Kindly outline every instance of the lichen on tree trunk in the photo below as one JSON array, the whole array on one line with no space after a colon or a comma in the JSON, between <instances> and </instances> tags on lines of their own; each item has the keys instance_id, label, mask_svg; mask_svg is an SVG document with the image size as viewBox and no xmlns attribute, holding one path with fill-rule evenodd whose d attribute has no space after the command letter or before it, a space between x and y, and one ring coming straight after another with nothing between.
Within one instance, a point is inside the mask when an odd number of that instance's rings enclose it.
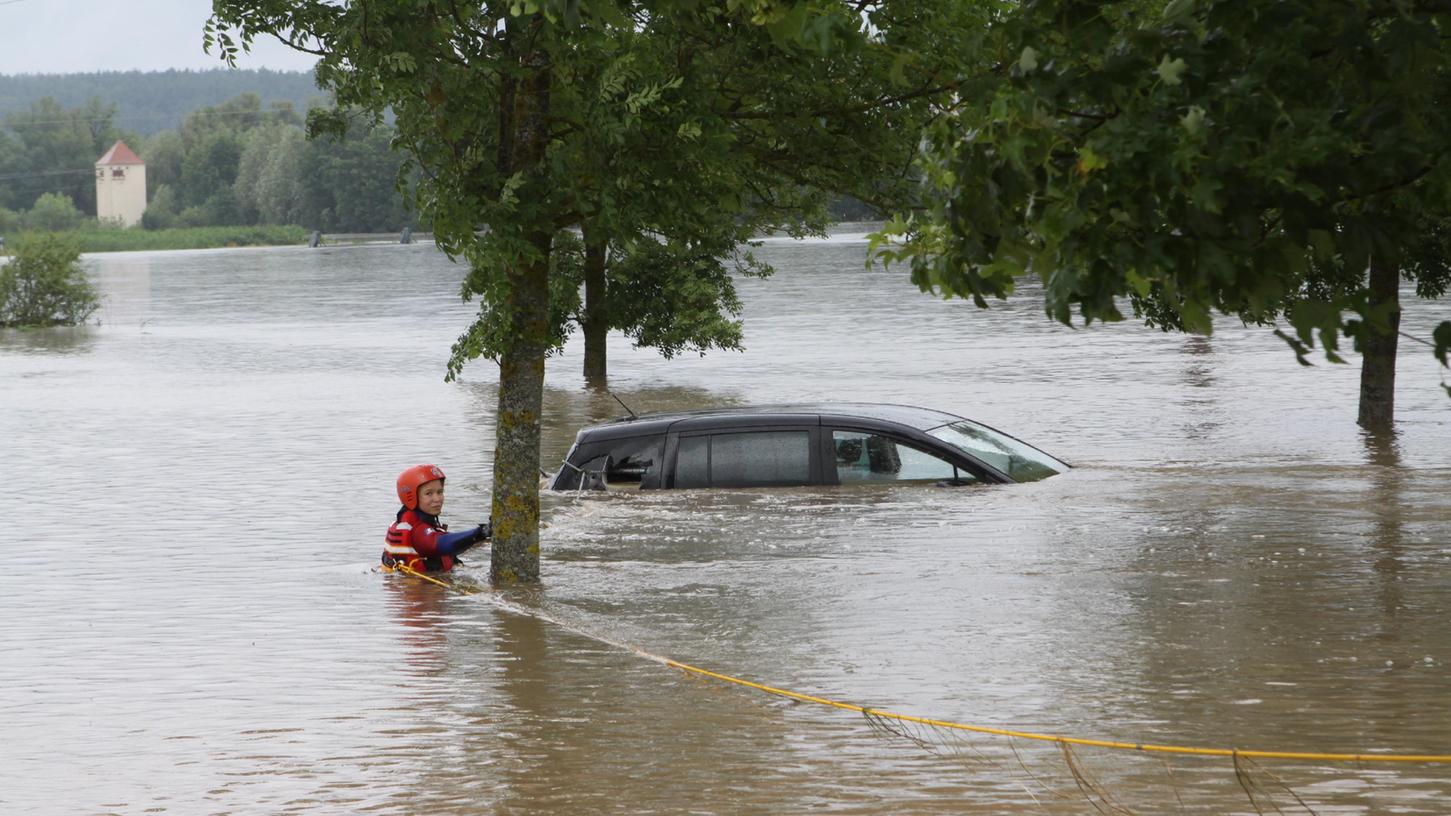
<instances>
[{"instance_id":1,"label":"lichen on tree trunk","mask_svg":"<svg viewBox=\"0 0 1451 816\"><path fill-rule=\"evenodd\" d=\"M493 518L494 534L491 551L490 580L496 583L538 582L540 578L539 537L539 493L540 429L546 344L540 341L548 330L548 260L519 266L510 271L510 309L519 339L501 356L494 467Z\"/></svg>"},{"instance_id":2,"label":"lichen on tree trunk","mask_svg":"<svg viewBox=\"0 0 1451 816\"><path fill-rule=\"evenodd\" d=\"M1368 292L1370 309L1374 312L1385 310L1386 314L1384 324L1367 320L1366 333L1361 342L1362 359L1358 423L1367 430L1376 431L1388 430L1393 426L1396 360L1401 312L1399 301L1400 272L1394 267L1373 261L1370 270Z\"/></svg>"},{"instance_id":3,"label":"lichen on tree trunk","mask_svg":"<svg viewBox=\"0 0 1451 816\"><path fill-rule=\"evenodd\" d=\"M515 258L505 269L509 289L502 309L509 317L509 342L499 357L500 377L496 429L492 513L494 532L491 550L490 580L496 583L539 582L540 576L539 518L540 432L545 361L550 344L549 283L552 231L532 230L522 235L534 251ZM522 75L505 89L500 108L500 141L499 164L502 171L527 175L537 172L549 140L548 125L551 86L548 54L535 48L519 54ZM528 43L528 38L520 38L511 27L511 40Z\"/></svg>"}]
</instances>

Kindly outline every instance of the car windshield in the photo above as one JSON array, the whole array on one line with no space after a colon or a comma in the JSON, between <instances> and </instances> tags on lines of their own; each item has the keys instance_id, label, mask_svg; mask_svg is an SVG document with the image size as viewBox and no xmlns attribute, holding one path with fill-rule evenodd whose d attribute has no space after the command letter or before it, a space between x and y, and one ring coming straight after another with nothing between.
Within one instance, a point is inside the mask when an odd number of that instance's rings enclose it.
<instances>
[{"instance_id":1,"label":"car windshield","mask_svg":"<svg viewBox=\"0 0 1451 816\"><path fill-rule=\"evenodd\" d=\"M1035 481L1055 475L1069 468L1066 464L1018 440L968 420L962 420L927 431L929 435L948 443L975 458L1001 471L1017 482Z\"/></svg>"}]
</instances>

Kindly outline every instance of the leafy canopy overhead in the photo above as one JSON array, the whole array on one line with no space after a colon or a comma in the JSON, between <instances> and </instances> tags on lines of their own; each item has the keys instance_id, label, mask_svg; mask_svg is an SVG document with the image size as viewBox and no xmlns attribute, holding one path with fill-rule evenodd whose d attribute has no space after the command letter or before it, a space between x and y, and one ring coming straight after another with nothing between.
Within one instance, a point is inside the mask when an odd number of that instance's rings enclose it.
<instances>
[{"instance_id":1,"label":"leafy canopy overhead","mask_svg":"<svg viewBox=\"0 0 1451 816\"><path fill-rule=\"evenodd\" d=\"M585 259L598 262L600 241L638 249L647 266L630 277L648 284L657 272L722 246L754 208L795 208L802 188L821 186L855 157L872 158L869 141L842 157L831 153L881 129L868 126L869 117L933 92L932 83L884 96L879 78L902 84L910 66L882 58L892 46L880 15L874 35L862 18L869 6L828 0L653 0L646 2L595 0L388 0L343 4L306 0L214 0L206 41L230 59L257 34L268 34L320 55L318 83L334 92L340 108L395 114L396 142L420 173L414 200L443 250L470 263L464 294L482 296L481 316L456 345L452 369L478 354L498 360L500 376L495 448L491 577L503 581L538 579L538 473L544 358L559 342L569 263L563 252L553 257L559 231L578 225L586 236ZM682 340L662 309L663 324L631 314L640 336L668 346ZM716 268L682 267L683 275L705 285L705 299L730 307ZM656 307L699 302L693 286L666 286ZM344 116L311 115L312 132L339 131ZM672 257L664 268L652 258L645 241L657 241Z\"/></svg>"},{"instance_id":2,"label":"leafy canopy overhead","mask_svg":"<svg viewBox=\"0 0 1451 816\"><path fill-rule=\"evenodd\" d=\"M1047 313L1062 322L1122 319L1121 298L1153 326L1208 333L1215 310L1261 324L1286 316L1297 334L1287 338L1300 354L1318 337L1332 359L1341 334L1357 337L1386 318L1368 300L1364 273L1372 260L1401 270L1423 297L1439 297L1451 280L1447 219L1451 214L1451 114L1447 36L1451 10L1442 5L1373 0L1173 0L1167 3L1033 0L1007 10L987 35L953 112L928 130L921 166L937 204L921 217L895 221L877 241L884 261L910 261L914 281L923 289L984 300L1011 293L1015 276L1031 271L1043 280ZM1436 331L1443 360L1451 324Z\"/></svg>"},{"instance_id":3,"label":"leafy canopy overhead","mask_svg":"<svg viewBox=\"0 0 1451 816\"><path fill-rule=\"evenodd\" d=\"M608 307L611 324L670 355L684 348L733 347L740 339L730 269L751 274L767 272L745 255L728 264L740 243L771 228L799 234L824 230L827 190L890 205L907 199L906 170L930 102L945 91L930 44L939 29L921 25L925 16L944 21L970 18L976 7L959 3L735 0L718 5L689 2L377 2L355 5L274 0L218 2L207 43L232 56L262 31L319 54L318 81L337 95L339 114L311 116L313 133L344 130L348 108L396 115L397 145L424 174L414 199L444 249L472 267L462 294L481 299L480 317L455 346L450 373L478 355L497 359L512 337L505 310L510 284L503 271L516 261L542 260L531 230L581 227L588 242L603 242L620 261L619 294ZM499 120L534 69L520 59L526 51L545 56L549 77L546 153L528 172L517 172L506 159L514 149ZM549 343L556 348L577 317L559 313L572 304L555 300ZM646 308L621 306L622 297L652 291ZM565 274L579 265L567 261L553 265ZM568 287L550 284L560 297Z\"/></svg>"}]
</instances>

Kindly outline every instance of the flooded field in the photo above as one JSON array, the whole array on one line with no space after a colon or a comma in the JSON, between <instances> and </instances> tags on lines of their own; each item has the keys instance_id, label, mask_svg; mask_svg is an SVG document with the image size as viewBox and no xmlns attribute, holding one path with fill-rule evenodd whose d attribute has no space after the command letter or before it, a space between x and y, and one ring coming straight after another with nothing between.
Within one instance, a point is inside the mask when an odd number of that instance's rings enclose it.
<instances>
[{"instance_id":1,"label":"flooded field","mask_svg":"<svg viewBox=\"0 0 1451 816\"><path fill-rule=\"evenodd\" d=\"M0 814L929 813L1451 813L1451 765L1300 762L1166 757L888 723L681 673L639 651L832 700L973 725L1115 741L1296 752L1451 754L1451 408L1429 349L1403 342L1395 440L1365 440L1354 425L1357 365L1302 368L1271 333L1222 320L1212 338L1165 335L1127 323L1075 331L1045 321L1031 289L989 311L916 293L899 271L867 270L860 229L824 241L769 240L758 253L778 267L774 279L742 281L747 351L666 361L614 339L610 388L637 412L712 405L834 400L897 402L938 408L998 426L1077 466L1047 482L983 488L880 487L546 495L542 587L468 595L373 572L401 468L430 460L450 474L445 521L473 524L488 514L496 369L477 360L455 384L442 382L449 347L475 311L456 297L463 271L427 245L115 254L87 258L106 298L98 328L0 335L0 435L12 536L0 582L4 659L0 661ZM584 388L581 345L573 342L548 368L544 460L557 464L581 424L624 413L611 396ZM1425 338L1447 308L1410 302L1402 328ZM477 554L460 579L482 581L487 555Z\"/></svg>"}]
</instances>

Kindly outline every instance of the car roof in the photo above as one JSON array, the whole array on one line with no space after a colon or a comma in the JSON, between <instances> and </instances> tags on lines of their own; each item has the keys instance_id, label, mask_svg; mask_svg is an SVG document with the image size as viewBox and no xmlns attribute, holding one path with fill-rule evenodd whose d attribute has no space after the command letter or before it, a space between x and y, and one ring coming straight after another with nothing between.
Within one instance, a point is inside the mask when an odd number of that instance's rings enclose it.
<instances>
[{"instance_id":1,"label":"car roof","mask_svg":"<svg viewBox=\"0 0 1451 816\"><path fill-rule=\"evenodd\" d=\"M613 438L663 433L673 424L685 421L692 427L701 427L717 420L735 425L747 420L752 424L768 425L776 421L786 424L798 424L807 418L828 417L833 423L855 419L890 424L923 431L965 419L959 416L937 410L905 405L877 403L825 402L814 403L736 407L720 407L622 417L586 427L580 431L580 438Z\"/></svg>"}]
</instances>

